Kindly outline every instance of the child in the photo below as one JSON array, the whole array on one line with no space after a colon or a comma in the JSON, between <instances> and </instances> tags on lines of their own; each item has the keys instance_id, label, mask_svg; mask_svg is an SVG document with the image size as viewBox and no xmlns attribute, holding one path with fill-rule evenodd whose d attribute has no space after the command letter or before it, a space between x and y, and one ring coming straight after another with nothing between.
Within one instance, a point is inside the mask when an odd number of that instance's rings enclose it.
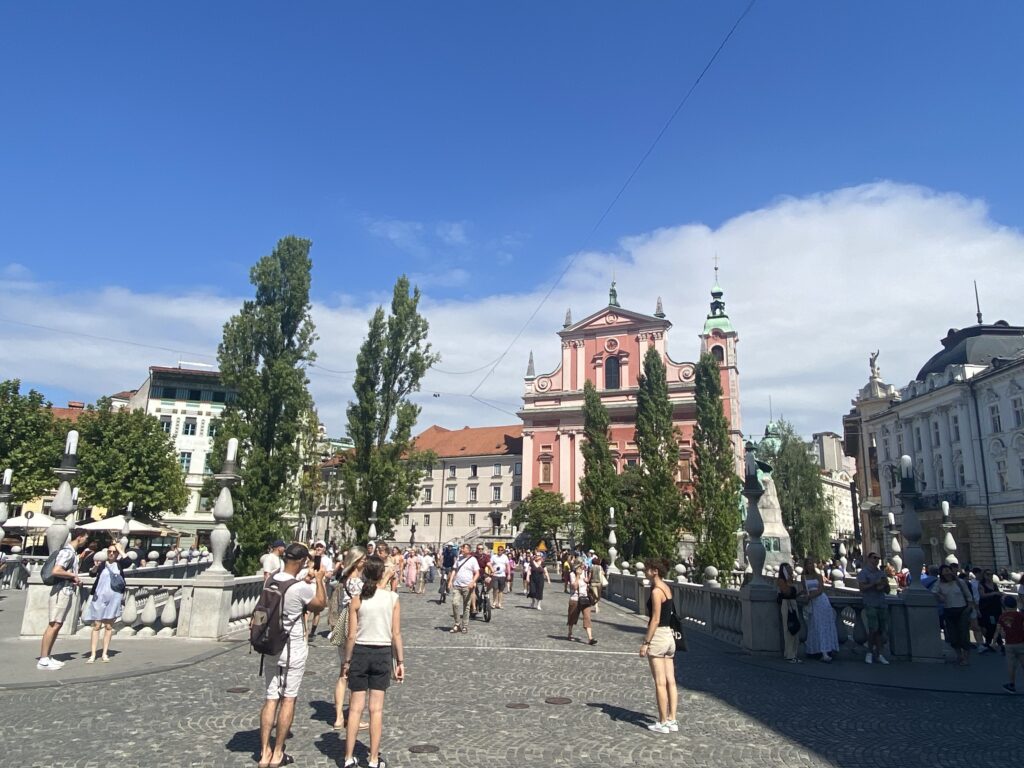
<instances>
[{"instance_id":1,"label":"child","mask_svg":"<svg viewBox=\"0 0 1024 768\"><path fill-rule=\"evenodd\" d=\"M1024 666L1024 613L1017 612L1017 599L1012 596L1005 596L1002 601L1004 609L998 619L998 627L995 637L1004 639L1005 645L1009 682L1002 686L1007 691L1013 693L1017 692L1015 685L1016 671L1018 666Z\"/></svg>"}]
</instances>

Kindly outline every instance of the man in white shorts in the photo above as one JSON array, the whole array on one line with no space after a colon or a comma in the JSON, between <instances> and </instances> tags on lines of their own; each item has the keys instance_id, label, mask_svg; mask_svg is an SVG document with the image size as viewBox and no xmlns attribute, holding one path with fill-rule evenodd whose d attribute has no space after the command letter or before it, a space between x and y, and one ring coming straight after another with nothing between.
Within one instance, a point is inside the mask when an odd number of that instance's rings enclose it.
<instances>
[{"instance_id":1,"label":"man in white shorts","mask_svg":"<svg viewBox=\"0 0 1024 768\"><path fill-rule=\"evenodd\" d=\"M49 598L48 613L48 624L43 634L41 644L41 654L37 662L37 670L59 670L65 663L49 657L59 632L68 615L73 600L75 589L80 583L78 575L79 569L78 548L86 546L90 532L82 528L75 528L68 542L58 551L53 570L54 581Z\"/></svg>"},{"instance_id":2,"label":"man in white shorts","mask_svg":"<svg viewBox=\"0 0 1024 768\"><path fill-rule=\"evenodd\" d=\"M280 656L264 658L266 697L260 716L261 755L259 762L260 767L285 765L292 762L284 751L286 739L294 717L295 703L303 676L308 652L302 614L306 609L321 611L326 606L325 578L327 570L309 571L300 579L299 572L304 569L309 558L309 552L306 546L296 543L285 548L283 570L270 578L284 582L299 579L284 591L282 615L284 626L289 632L289 640ZM270 747L270 737L276 721L276 736L274 748Z\"/></svg>"}]
</instances>

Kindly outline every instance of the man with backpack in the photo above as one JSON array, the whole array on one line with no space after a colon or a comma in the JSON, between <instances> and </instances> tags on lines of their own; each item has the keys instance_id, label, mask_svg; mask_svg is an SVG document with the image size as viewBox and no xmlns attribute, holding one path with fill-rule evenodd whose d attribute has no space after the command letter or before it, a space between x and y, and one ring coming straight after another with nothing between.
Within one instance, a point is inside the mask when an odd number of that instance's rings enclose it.
<instances>
[{"instance_id":1,"label":"man with backpack","mask_svg":"<svg viewBox=\"0 0 1024 768\"><path fill-rule=\"evenodd\" d=\"M37 670L57 670L64 666L63 662L53 659L50 655L58 634L69 612L73 599L75 589L80 583L77 549L87 543L90 533L83 528L75 528L66 544L59 550L44 564L41 575L44 583L51 586L48 610L48 624L43 634L41 644L41 654L37 663Z\"/></svg>"},{"instance_id":2,"label":"man with backpack","mask_svg":"<svg viewBox=\"0 0 1024 768\"><path fill-rule=\"evenodd\" d=\"M303 544L293 543L284 550L283 569L268 579L253 614L249 637L253 648L263 654L262 664L266 682L266 696L260 719L261 754L259 768L275 768L293 762L285 752L285 742L294 717L295 703L304 672L308 651L302 616L306 610L320 611L326 606L325 578L327 570L308 571L301 579L299 575L309 560L309 550ZM276 737L274 748L270 747L270 737L276 721Z\"/></svg>"}]
</instances>

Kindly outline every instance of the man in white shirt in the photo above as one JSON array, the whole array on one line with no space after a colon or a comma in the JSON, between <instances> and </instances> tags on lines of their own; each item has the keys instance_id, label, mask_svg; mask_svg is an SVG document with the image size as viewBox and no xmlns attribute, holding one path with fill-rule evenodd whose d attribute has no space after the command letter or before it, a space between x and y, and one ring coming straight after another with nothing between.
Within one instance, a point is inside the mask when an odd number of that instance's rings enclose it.
<instances>
[{"instance_id":1,"label":"man in white shirt","mask_svg":"<svg viewBox=\"0 0 1024 768\"><path fill-rule=\"evenodd\" d=\"M304 577L299 577L309 558L309 551L304 545L296 543L283 550L284 562L282 571L271 575L271 579L289 583L284 592L282 617L284 625L289 631L289 640L281 654L276 657L265 657L264 662L266 697L260 716L261 755L258 766L280 766L291 762L285 754L285 742L294 718L295 703L304 672L308 649L302 617L306 609L320 611L326 606L325 578L327 570L308 571ZM276 723L276 737L274 747L270 747L270 735Z\"/></svg>"},{"instance_id":2,"label":"man in white shirt","mask_svg":"<svg viewBox=\"0 0 1024 768\"><path fill-rule=\"evenodd\" d=\"M449 588L452 593L452 606L455 623L450 632L455 633L459 632L468 633L467 614L469 610L471 600L480 571L478 560L473 555L469 544L464 543L449 576Z\"/></svg>"},{"instance_id":3,"label":"man in white shirt","mask_svg":"<svg viewBox=\"0 0 1024 768\"><path fill-rule=\"evenodd\" d=\"M50 592L48 608L48 624L43 634L41 644L41 654L37 662L37 670L57 670L64 666L64 662L49 657L58 634L69 612L76 587L81 583L78 576L79 570L78 547L84 547L89 537L89 531L75 527L68 542L58 551L53 569L54 583Z\"/></svg>"},{"instance_id":4,"label":"man in white shirt","mask_svg":"<svg viewBox=\"0 0 1024 768\"><path fill-rule=\"evenodd\" d=\"M285 550L286 544L282 539L275 540L267 553L262 556L260 560L263 574L264 581L274 574L279 573L282 569L283 564L281 559Z\"/></svg>"},{"instance_id":5,"label":"man in white shirt","mask_svg":"<svg viewBox=\"0 0 1024 768\"><path fill-rule=\"evenodd\" d=\"M491 558L490 562L492 569L492 601L495 609L499 609L503 608L503 597L508 579L510 575L510 561L505 551L504 546L499 546L497 554Z\"/></svg>"}]
</instances>

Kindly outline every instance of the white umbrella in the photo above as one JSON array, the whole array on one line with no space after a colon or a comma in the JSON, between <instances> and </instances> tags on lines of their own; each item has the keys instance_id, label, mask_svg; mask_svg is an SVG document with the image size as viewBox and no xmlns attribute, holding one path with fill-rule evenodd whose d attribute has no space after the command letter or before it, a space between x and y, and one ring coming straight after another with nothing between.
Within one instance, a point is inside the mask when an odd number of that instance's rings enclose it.
<instances>
[{"instance_id":1,"label":"white umbrella","mask_svg":"<svg viewBox=\"0 0 1024 768\"><path fill-rule=\"evenodd\" d=\"M3 526L4 529L12 529L16 528L23 529L45 529L50 527L55 521L55 519L43 513L35 513L30 520L24 515L17 516L4 521Z\"/></svg>"},{"instance_id":2,"label":"white umbrella","mask_svg":"<svg viewBox=\"0 0 1024 768\"><path fill-rule=\"evenodd\" d=\"M125 519L124 515L115 515L117 516L107 517L92 523L79 526L90 531L107 531L120 533L124 530ZM161 529L152 527L132 518L129 521L129 533L135 535L160 535Z\"/></svg>"}]
</instances>

